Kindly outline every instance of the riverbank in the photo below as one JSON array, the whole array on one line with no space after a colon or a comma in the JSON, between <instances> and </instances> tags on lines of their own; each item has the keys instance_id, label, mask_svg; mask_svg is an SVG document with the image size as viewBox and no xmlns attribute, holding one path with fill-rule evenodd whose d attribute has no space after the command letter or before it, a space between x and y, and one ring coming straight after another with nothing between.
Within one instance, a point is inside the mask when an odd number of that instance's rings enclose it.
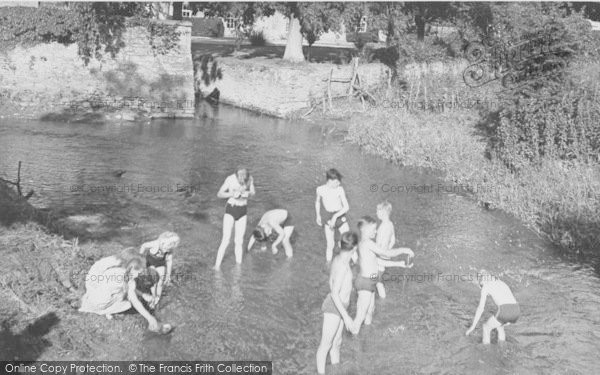
<instances>
[{"instance_id":1,"label":"riverbank","mask_svg":"<svg viewBox=\"0 0 600 375\"><path fill-rule=\"evenodd\" d=\"M371 107L359 117L350 119L348 139L357 144L367 153L378 155L397 164L435 169L441 171L455 192L472 195L485 208L502 210L516 217L538 233L547 237L571 259L598 264L600 245L597 228L600 224L600 171L594 166L576 162L548 161L539 166L529 165L517 173L512 173L503 163L486 158L486 142L480 131L480 118L476 109L468 109L435 113L423 111L413 112L398 108Z\"/></svg>"},{"instance_id":2,"label":"riverbank","mask_svg":"<svg viewBox=\"0 0 600 375\"><path fill-rule=\"evenodd\" d=\"M280 118L294 118L318 106L322 106L323 102L329 100L329 94L334 99L347 96L350 80L353 75L353 66L347 50L334 48L328 55L329 62L313 63L292 63L282 60L270 52L260 48L248 48L235 52L228 50L210 48L206 49L194 49L194 62L198 65L204 56L210 55L214 58L218 67L222 72L222 78L207 85L201 83L201 78L197 72L196 77L202 96L206 96L215 89L219 90L221 103ZM380 86L382 81L387 81L389 69L381 63L359 64L357 69L361 88L369 90ZM347 56L340 60L340 55ZM332 61L343 61L338 64ZM328 84L330 77L332 84Z\"/></svg>"}]
</instances>

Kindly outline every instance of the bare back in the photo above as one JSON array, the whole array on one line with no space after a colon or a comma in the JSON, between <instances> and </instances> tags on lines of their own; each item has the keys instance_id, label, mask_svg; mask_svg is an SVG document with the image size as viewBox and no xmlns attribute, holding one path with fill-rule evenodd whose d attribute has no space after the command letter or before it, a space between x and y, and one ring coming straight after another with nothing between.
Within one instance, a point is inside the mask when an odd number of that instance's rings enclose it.
<instances>
[{"instance_id":1,"label":"bare back","mask_svg":"<svg viewBox=\"0 0 600 375\"><path fill-rule=\"evenodd\" d=\"M517 304L516 300L513 294L507 284L500 280L494 280L485 284L482 288L482 294L490 295L497 307L498 306L506 304Z\"/></svg>"},{"instance_id":2,"label":"bare back","mask_svg":"<svg viewBox=\"0 0 600 375\"><path fill-rule=\"evenodd\" d=\"M331 266L331 272L329 282L331 293L337 293L340 297L341 301L345 304L349 304L352 287L352 279L353 275L349 263L344 261L341 257L337 256L333 259ZM339 286L339 290L334 290L337 284Z\"/></svg>"}]
</instances>

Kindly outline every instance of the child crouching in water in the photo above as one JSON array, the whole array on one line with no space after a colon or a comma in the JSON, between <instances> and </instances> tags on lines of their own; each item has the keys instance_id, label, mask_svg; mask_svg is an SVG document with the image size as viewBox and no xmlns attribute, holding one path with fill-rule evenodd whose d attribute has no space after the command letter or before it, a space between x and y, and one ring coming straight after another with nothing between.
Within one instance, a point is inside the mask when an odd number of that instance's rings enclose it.
<instances>
[{"instance_id":1,"label":"child crouching in water","mask_svg":"<svg viewBox=\"0 0 600 375\"><path fill-rule=\"evenodd\" d=\"M153 279L153 286L151 287L152 299L149 303L149 307L153 309L157 306L162 294L163 287L169 285L171 281L172 265L172 261L173 257L172 252L179 244L180 240L179 236L175 233L171 232L163 232L156 240L147 242L141 245L140 250L140 254L146 257L146 265Z\"/></svg>"},{"instance_id":2,"label":"child crouching in water","mask_svg":"<svg viewBox=\"0 0 600 375\"><path fill-rule=\"evenodd\" d=\"M338 364L340 360L340 350L341 346L343 329L345 324L348 330L354 331L353 322L347 311L349 305L352 288L352 284L353 274L350 266L350 262L357 249L358 237L356 233L351 232L347 232L342 234L340 242L340 252L333 260L331 265L329 282L330 292L325 299L322 305L323 319L322 338L316 355L317 369L319 374L324 374L325 370L327 355L329 354L332 365Z\"/></svg>"}]
</instances>

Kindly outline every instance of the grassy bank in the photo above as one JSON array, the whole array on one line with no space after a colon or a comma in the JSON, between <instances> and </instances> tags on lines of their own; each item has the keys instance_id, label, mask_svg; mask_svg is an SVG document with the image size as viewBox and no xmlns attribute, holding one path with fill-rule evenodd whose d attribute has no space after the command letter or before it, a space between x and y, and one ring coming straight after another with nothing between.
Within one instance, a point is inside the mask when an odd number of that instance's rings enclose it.
<instances>
[{"instance_id":1,"label":"grassy bank","mask_svg":"<svg viewBox=\"0 0 600 375\"><path fill-rule=\"evenodd\" d=\"M528 165L516 172L510 170L501 162L489 157L486 148L488 140L484 132L485 125L480 114L483 105L492 104L498 86L489 85L475 91L465 85L457 75L448 73L456 69L450 68L438 74L425 74L408 77L408 87L398 92L381 93L380 102L403 100L407 105L393 107L382 105L371 106L362 116L350 119L348 139L359 145L368 153L375 154L398 164L431 168L442 171L447 181L455 184L457 189L470 191L485 207L501 209L515 216L540 233L545 235L569 254L598 256L600 252L600 240L597 235L600 224L600 170L596 165L579 162L548 159L537 165ZM484 102L477 105L468 99L466 105L438 109L415 104L422 100L428 89L430 97L446 92L454 92L459 99L465 95L479 97ZM413 91L420 85L419 93Z\"/></svg>"},{"instance_id":2,"label":"grassy bank","mask_svg":"<svg viewBox=\"0 0 600 375\"><path fill-rule=\"evenodd\" d=\"M41 359L54 360L58 359L73 360L108 358L122 358L125 354L115 352L114 341L131 341L132 349L143 335L145 323L137 314L125 315L124 321L114 322L92 314L82 314L77 311L79 301L85 290L85 276L91 265L101 257L116 253L123 248L120 244L110 242L99 244L92 242L79 244L77 240L66 240L62 236L49 233L46 227L31 221L39 218L39 214L10 188L0 182L0 217L4 219L0 225L0 267L3 271L0 277L0 360L32 360Z\"/></svg>"}]
</instances>

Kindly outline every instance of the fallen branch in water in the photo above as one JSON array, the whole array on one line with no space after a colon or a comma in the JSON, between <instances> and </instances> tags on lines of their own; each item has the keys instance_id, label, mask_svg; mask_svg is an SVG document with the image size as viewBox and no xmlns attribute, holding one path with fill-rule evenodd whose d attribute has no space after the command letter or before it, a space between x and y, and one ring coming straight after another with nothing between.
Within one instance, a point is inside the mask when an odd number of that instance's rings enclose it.
<instances>
[{"instance_id":1,"label":"fallen branch in water","mask_svg":"<svg viewBox=\"0 0 600 375\"><path fill-rule=\"evenodd\" d=\"M21 173L21 166L22 162L20 160L18 163L17 179L16 181L12 181L1 178L0 179L3 182L11 185L16 186L17 191L19 196L25 198L23 199L27 200L33 196L34 192L33 188L24 196L23 197L21 186L20 184L21 180L20 171Z\"/></svg>"}]
</instances>

